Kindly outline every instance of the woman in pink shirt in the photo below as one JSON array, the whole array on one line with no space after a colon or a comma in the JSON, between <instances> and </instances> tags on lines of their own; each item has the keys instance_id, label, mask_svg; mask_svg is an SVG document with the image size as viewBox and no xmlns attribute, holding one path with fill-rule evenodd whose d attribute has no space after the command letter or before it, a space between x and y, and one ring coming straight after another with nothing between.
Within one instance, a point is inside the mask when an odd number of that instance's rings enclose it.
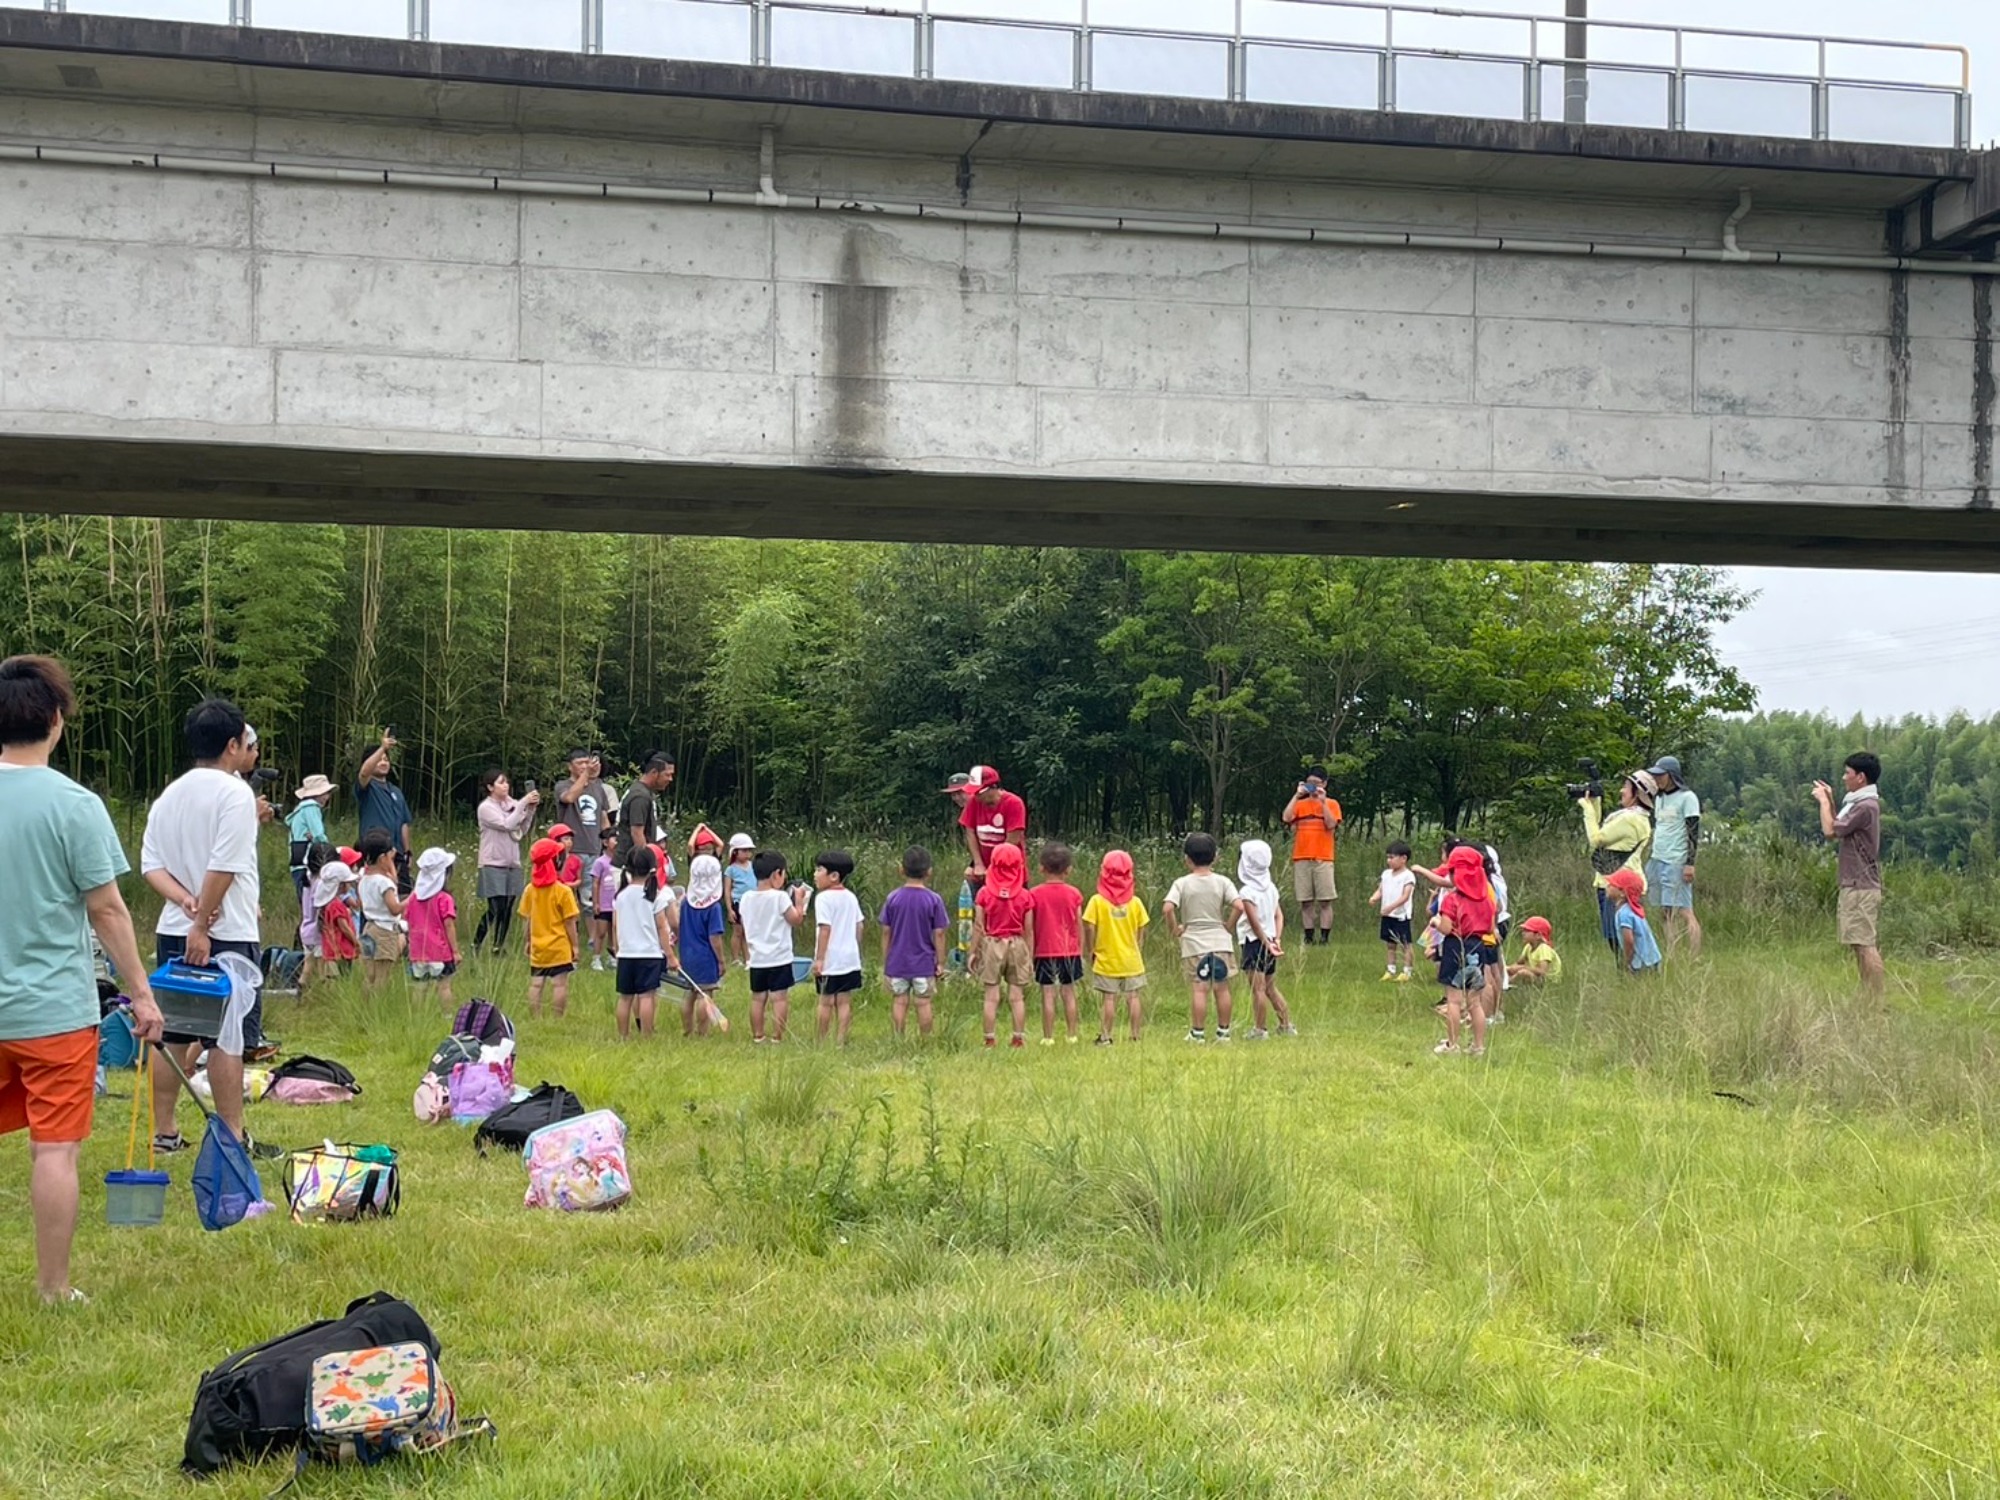
<instances>
[{"instance_id":1,"label":"woman in pink shirt","mask_svg":"<svg viewBox=\"0 0 2000 1500\"><path fill-rule=\"evenodd\" d=\"M531 781L525 798L513 799L508 777L495 767L480 778L484 797L476 813L480 832L478 896L486 904L474 936L474 950L484 946L490 929L493 935L492 953L497 957L506 953L509 930L524 884L520 841L532 823L541 798Z\"/></svg>"}]
</instances>

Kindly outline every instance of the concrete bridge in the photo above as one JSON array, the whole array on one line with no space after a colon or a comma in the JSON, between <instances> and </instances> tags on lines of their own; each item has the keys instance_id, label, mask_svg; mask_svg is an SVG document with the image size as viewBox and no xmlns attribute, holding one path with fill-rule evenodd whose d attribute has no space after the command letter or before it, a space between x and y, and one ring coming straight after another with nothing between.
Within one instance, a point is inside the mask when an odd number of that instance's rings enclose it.
<instances>
[{"instance_id":1,"label":"concrete bridge","mask_svg":"<svg viewBox=\"0 0 2000 1500\"><path fill-rule=\"evenodd\" d=\"M2000 569L2000 520L1993 511L1994 330L1990 254L2000 227L2000 164L1991 153L1070 92L297 34L0 9L0 506L15 509L1036 543Z\"/></svg>"}]
</instances>

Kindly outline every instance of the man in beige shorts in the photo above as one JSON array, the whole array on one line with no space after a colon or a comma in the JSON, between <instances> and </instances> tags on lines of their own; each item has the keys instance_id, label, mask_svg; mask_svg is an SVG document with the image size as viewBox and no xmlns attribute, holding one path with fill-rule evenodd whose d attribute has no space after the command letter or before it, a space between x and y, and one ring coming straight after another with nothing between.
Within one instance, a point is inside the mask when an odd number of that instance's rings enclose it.
<instances>
[{"instance_id":1,"label":"man in beige shorts","mask_svg":"<svg viewBox=\"0 0 2000 1500\"><path fill-rule=\"evenodd\" d=\"M1304 943L1329 942L1333 908L1337 895L1335 867L1337 833L1343 817L1339 802L1327 794L1327 773L1323 767L1312 766L1282 813L1282 820L1293 832L1292 860L1295 894L1299 904Z\"/></svg>"},{"instance_id":2,"label":"man in beige shorts","mask_svg":"<svg viewBox=\"0 0 2000 1500\"><path fill-rule=\"evenodd\" d=\"M1880 863L1880 803L1878 785L1881 769L1879 758L1865 751L1848 756L1842 770L1844 797L1836 813L1829 783L1816 781L1813 787L1824 838L1838 841L1838 940L1853 950L1862 989L1867 995L1880 996L1885 975L1876 932L1883 891Z\"/></svg>"}]
</instances>

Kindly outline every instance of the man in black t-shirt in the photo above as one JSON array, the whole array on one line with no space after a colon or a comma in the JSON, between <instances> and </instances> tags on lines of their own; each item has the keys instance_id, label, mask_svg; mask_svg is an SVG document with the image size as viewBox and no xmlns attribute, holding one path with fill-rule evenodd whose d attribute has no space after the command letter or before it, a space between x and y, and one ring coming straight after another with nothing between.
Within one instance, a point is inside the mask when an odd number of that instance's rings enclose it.
<instances>
[{"instance_id":1,"label":"man in black t-shirt","mask_svg":"<svg viewBox=\"0 0 2000 1500\"><path fill-rule=\"evenodd\" d=\"M654 843L659 835L658 797L671 783L675 774L675 762L670 754L656 751L646 762L638 780L627 793L618 813L619 831L618 854L621 864L638 843Z\"/></svg>"}]
</instances>

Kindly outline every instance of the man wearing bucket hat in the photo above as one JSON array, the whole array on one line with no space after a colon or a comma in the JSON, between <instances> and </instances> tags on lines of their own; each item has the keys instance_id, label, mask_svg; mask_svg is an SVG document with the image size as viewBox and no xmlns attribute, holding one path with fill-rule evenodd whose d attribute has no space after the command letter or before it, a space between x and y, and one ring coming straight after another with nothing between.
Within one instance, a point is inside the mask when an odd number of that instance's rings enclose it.
<instances>
[{"instance_id":1,"label":"man wearing bucket hat","mask_svg":"<svg viewBox=\"0 0 2000 1500\"><path fill-rule=\"evenodd\" d=\"M1628 772L1619 787L1620 806L1607 816L1601 812L1601 792L1594 780L1578 800L1582 813L1599 910L1601 935L1615 953L1621 946L1616 926L1617 901L1607 892L1606 878L1619 868L1629 868L1642 883L1644 863L1653 835L1651 811L1657 795L1657 784L1648 770Z\"/></svg>"},{"instance_id":2,"label":"man wearing bucket hat","mask_svg":"<svg viewBox=\"0 0 2000 1500\"><path fill-rule=\"evenodd\" d=\"M102 800L48 765L76 704L67 670L52 657L17 656L0 663L0 843L8 868L6 901L0 903L0 1135L26 1129L30 1152L29 1197L35 1237L38 1291L49 1304L85 1300L69 1284L70 1253L79 1206L78 1161L92 1121L99 1010L89 935L94 930L131 1001L133 1030L142 1043L159 1039L162 1023L116 879L129 868Z\"/></svg>"},{"instance_id":3,"label":"man wearing bucket hat","mask_svg":"<svg viewBox=\"0 0 2000 1500\"><path fill-rule=\"evenodd\" d=\"M1680 762L1673 755L1664 755L1649 770L1659 791L1653 806L1654 833L1652 846L1644 871L1647 886L1646 903L1659 909L1661 932L1670 949L1684 936L1690 957L1700 954L1703 934L1693 908L1694 865L1698 849L1701 810L1698 797L1685 783Z\"/></svg>"},{"instance_id":4,"label":"man wearing bucket hat","mask_svg":"<svg viewBox=\"0 0 2000 1500\"><path fill-rule=\"evenodd\" d=\"M1027 812L1023 798L1002 788L1000 773L992 766L974 765L961 783L966 799L959 821L970 856L968 879L975 891L984 884L991 854L1003 844L1012 844L1022 849L1025 857ZM949 793L962 789L948 785L944 790Z\"/></svg>"}]
</instances>

